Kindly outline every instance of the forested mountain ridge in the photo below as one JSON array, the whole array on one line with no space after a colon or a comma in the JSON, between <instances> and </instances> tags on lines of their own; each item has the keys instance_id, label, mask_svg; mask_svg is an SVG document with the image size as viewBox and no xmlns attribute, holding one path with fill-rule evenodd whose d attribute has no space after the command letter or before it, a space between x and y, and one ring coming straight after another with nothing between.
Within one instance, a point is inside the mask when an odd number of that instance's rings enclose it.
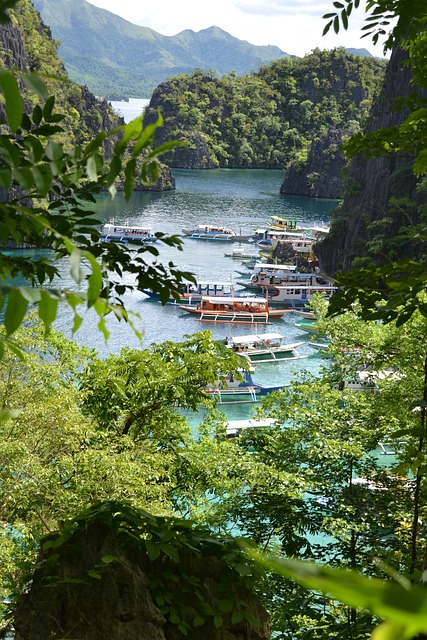
<instances>
[{"instance_id":1,"label":"forested mountain ridge","mask_svg":"<svg viewBox=\"0 0 427 640\"><path fill-rule=\"evenodd\" d=\"M291 162L305 163L312 140L317 139L331 127L357 131L366 117L372 100L382 81L385 63L377 59L351 55L342 48L331 51L316 50L303 58L285 58L266 65L257 72L240 78L231 74L220 79L198 70L191 75L180 75L162 84L154 91L146 117L148 121L154 119L159 110L164 116L165 124L157 134L156 143L172 139L182 140L186 146L175 149L164 158L171 167L192 168L283 168Z\"/></svg>"},{"instance_id":2,"label":"forested mountain ridge","mask_svg":"<svg viewBox=\"0 0 427 640\"><path fill-rule=\"evenodd\" d=\"M50 28L45 25L30 0L19 0L15 8L10 10L11 22L0 26L0 61L6 69L18 69L23 72L33 72L39 74L47 86L49 93L55 97L55 109L66 117L60 124L64 131L56 134L57 141L63 143L66 148L71 148L73 144L84 145L91 141L101 130L110 133L124 122L105 99L96 98L87 87L71 82L66 69L57 52L57 42L52 38ZM174 188L175 184L171 171L160 163L158 179L155 184L144 187L138 179L134 186L135 190L161 190ZM22 84L21 89L25 104L26 113L30 113L36 104L35 97ZM116 134L107 137L102 145L107 158L111 157L114 145L118 138ZM118 183L117 188L122 190L122 184ZM0 103L0 114L3 107Z\"/></svg>"},{"instance_id":3,"label":"forested mountain ridge","mask_svg":"<svg viewBox=\"0 0 427 640\"><path fill-rule=\"evenodd\" d=\"M45 25L29 0L20 0L14 9L10 10L11 23L0 25L0 61L4 67L18 69L24 72L32 72L40 74L47 86L50 93L55 96L55 104L66 117L62 125L66 130L62 137L62 142L83 144L90 141L101 128L109 132L122 122L107 101L98 99L85 87L70 83L67 72L57 53L57 43L52 39L49 27ZM27 110L34 108L34 98L22 87Z\"/></svg>"},{"instance_id":4,"label":"forested mountain ridge","mask_svg":"<svg viewBox=\"0 0 427 640\"><path fill-rule=\"evenodd\" d=\"M257 46L236 38L215 26L196 33L187 29L173 36L165 36L147 27L135 25L105 10L98 8L83 0L34 0L34 4L60 43L59 51L73 80L86 85L97 95L101 95L110 99L126 97L149 97L154 88L167 78L182 73L191 73L195 68L212 69L219 75L233 71L244 74L257 69L263 64L288 55L275 46Z\"/></svg>"}]
</instances>

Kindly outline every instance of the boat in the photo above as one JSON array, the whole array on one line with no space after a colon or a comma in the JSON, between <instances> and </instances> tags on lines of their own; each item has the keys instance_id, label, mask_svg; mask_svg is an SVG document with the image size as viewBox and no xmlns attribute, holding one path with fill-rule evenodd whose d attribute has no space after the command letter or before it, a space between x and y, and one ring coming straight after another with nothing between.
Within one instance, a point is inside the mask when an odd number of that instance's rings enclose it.
<instances>
[{"instance_id":1,"label":"boat","mask_svg":"<svg viewBox=\"0 0 427 640\"><path fill-rule=\"evenodd\" d=\"M270 304L277 304L295 306L305 306L308 301L312 300L316 293L326 298L330 298L337 288L331 284L325 285L310 285L294 284L265 287L261 287L262 294L267 296Z\"/></svg>"},{"instance_id":2,"label":"boat","mask_svg":"<svg viewBox=\"0 0 427 640\"><path fill-rule=\"evenodd\" d=\"M225 252L224 255L226 257L230 257L234 259L245 260L245 261L249 260L249 261L257 258L259 253L258 250L255 254L253 251L248 251L244 248L239 248L235 247L237 248L233 248L231 252Z\"/></svg>"},{"instance_id":3,"label":"boat","mask_svg":"<svg viewBox=\"0 0 427 640\"><path fill-rule=\"evenodd\" d=\"M182 233L189 238L194 239L216 241L224 241L247 242L251 241L252 237L251 235L237 235L233 228L221 225L212 225L203 223L192 229L184 228L182 229Z\"/></svg>"},{"instance_id":4,"label":"boat","mask_svg":"<svg viewBox=\"0 0 427 640\"><path fill-rule=\"evenodd\" d=\"M240 297L240 290L236 290L234 283L226 282L200 281L195 285L192 283L185 283L181 288L178 300L171 295L166 304L178 305L193 304L200 303L203 296L226 297ZM160 293L149 290L143 290L143 293L148 296L151 300L157 301L161 301Z\"/></svg>"},{"instance_id":5,"label":"boat","mask_svg":"<svg viewBox=\"0 0 427 640\"><path fill-rule=\"evenodd\" d=\"M302 331L307 332L313 334L319 334L316 323L315 321L305 320L307 321L298 322L293 325Z\"/></svg>"},{"instance_id":6,"label":"boat","mask_svg":"<svg viewBox=\"0 0 427 640\"><path fill-rule=\"evenodd\" d=\"M151 229L146 227L133 226L128 224L118 224L111 222L104 225L102 228L100 236L104 242L117 242L137 244L144 244L157 242L157 237L153 234Z\"/></svg>"},{"instance_id":7,"label":"boat","mask_svg":"<svg viewBox=\"0 0 427 640\"><path fill-rule=\"evenodd\" d=\"M247 359L253 363L276 362L286 360L296 359L304 357L298 353L297 348L305 344L305 342L301 342L289 344L284 343L284 337L278 333L265 333L240 336L225 338L225 344L237 354Z\"/></svg>"},{"instance_id":8,"label":"boat","mask_svg":"<svg viewBox=\"0 0 427 640\"><path fill-rule=\"evenodd\" d=\"M215 399L218 404L238 404L259 402L262 398L274 391L280 391L284 385L265 386L255 382L252 378L250 371L240 371L243 380L231 373L226 376L223 376L217 384L205 390L205 392Z\"/></svg>"},{"instance_id":9,"label":"boat","mask_svg":"<svg viewBox=\"0 0 427 640\"><path fill-rule=\"evenodd\" d=\"M328 351L329 346L330 342L311 342L311 341L307 343L309 347L316 349L316 351L321 351L325 352Z\"/></svg>"},{"instance_id":10,"label":"boat","mask_svg":"<svg viewBox=\"0 0 427 640\"><path fill-rule=\"evenodd\" d=\"M272 428L276 423L275 419L271 418L265 418L260 420L253 419L239 420L234 420L226 422L226 437L231 438L238 437L242 431L250 429L261 429Z\"/></svg>"},{"instance_id":11,"label":"boat","mask_svg":"<svg viewBox=\"0 0 427 640\"><path fill-rule=\"evenodd\" d=\"M203 296L200 303L196 305L180 305L180 308L196 316L199 320L217 322L231 322L235 323L252 324L260 323L267 324L270 318L280 318L288 311L285 309L269 309L268 300L264 298L252 297L237 297L231 298Z\"/></svg>"},{"instance_id":12,"label":"boat","mask_svg":"<svg viewBox=\"0 0 427 640\"><path fill-rule=\"evenodd\" d=\"M266 264L261 269L257 264L251 277L249 288L256 289L262 287L273 287L293 285L301 285L315 287L333 287L332 281L317 272L313 272L305 273L296 271L296 267L291 268L293 265L270 265Z\"/></svg>"}]
</instances>

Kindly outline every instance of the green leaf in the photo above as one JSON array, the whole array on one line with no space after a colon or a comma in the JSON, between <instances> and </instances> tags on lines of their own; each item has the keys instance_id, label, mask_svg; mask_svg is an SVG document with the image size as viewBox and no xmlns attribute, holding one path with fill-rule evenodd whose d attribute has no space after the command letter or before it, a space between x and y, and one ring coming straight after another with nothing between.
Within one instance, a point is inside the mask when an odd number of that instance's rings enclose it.
<instances>
[{"instance_id":1,"label":"green leaf","mask_svg":"<svg viewBox=\"0 0 427 640\"><path fill-rule=\"evenodd\" d=\"M52 114L53 109L55 102L55 98L54 96L50 96L46 101L46 102L43 108L43 116L46 121L50 121ZM63 118L62 114L60 117Z\"/></svg>"},{"instance_id":2,"label":"green leaf","mask_svg":"<svg viewBox=\"0 0 427 640\"><path fill-rule=\"evenodd\" d=\"M73 279L76 283L80 283L83 280L84 276L83 272L81 268L81 262L82 254L79 249L75 248L70 255L70 273Z\"/></svg>"},{"instance_id":3,"label":"green leaf","mask_svg":"<svg viewBox=\"0 0 427 640\"><path fill-rule=\"evenodd\" d=\"M197 627L201 626L205 623L205 619L204 618L200 616L196 616L193 621L193 627Z\"/></svg>"},{"instance_id":4,"label":"green leaf","mask_svg":"<svg viewBox=\"0 0 427 640\"><path fill-rule=\"evenodd\" d=\"M38 105L36 105L33 110L32 117L34 124L39 125L43 117L43 113L41 107Z\"/></svg>"},{"instance_id":5,"label":"green leaf","mask_svg":"<svg viewBox=\"0 0 427 640\"><path fill-rule=\"evenodd\" d=\"M223 626L223 620L222 616L218 615L215 615L214 618L214 625L217 630Z\"/></svg>"},{"instance_id":6,"label":"green leaf","mask_svg":"<svg viewBox=\"0 0 427 640\"><path fill-rule=\"evenodd\" d=\"M1 186L7 191L9 190L12 180L12 171L8 168L3 168L1 169L0 170L0 186Z\"/></svg>"},{"instance_id":7,"label":"green leaf","mask_svg":"<svg viewBox=\"0 0 427 640\"><path fill-rule=\"evenodd\" d=\"M40 320L41 318L47 331L56 318L58 306L58 299L50 296L48 292L41 290L41 299L38 307Z\"/></svg>"},{"instance_id":8,"label":"green leaf","mask_svg":"<svg viewBox=\"0 0 427 640\"><path fill-rule=\"evenodd\" d=\"M47 88L45 84L38 75L32 74L24 74L22 77L24 84L40 98L40 99L45 100L49 97L49 93Z\"/></svg>"},{"instance_id":9,"label":"green leaf","mask_svg":"<svg viewBox=\"0 0 427 640\"><path fill-rule=\"evenodd\" d=\"M341 18L344 29L347 30L348 28L348 18L346 10L344 9L341 14Z\"/></svg>"},{"instance_id":10,"label":"green leaf","mask_svg":"<svg viewBox=\"0 0 427 640\"><path fill-rule=\"evenodd\" d=\"M13 133L17 132L21 124L23 113L23 102L16 79L14 77L10 72L0 69L0 85L3 91L5 98L5 105L8 122L10 128Z\"/></svg>"},{"instance_id":11,"label":"green leaf","mask_svg":"<svg viewBox=\"0 0 427 640\"><path fill-rule=\"evenodd\" d=\"M405 627L399 623L391 622L387 621L382 623L376 627L373 631L371 635L371 640L402 640L405 636Z\"/></svg>"},{"instance_id":12,"label":"green leaf","mask_svg":"<svg viewBox=\"0 0 427 640\"><path fill-rule=\"evenodd\" d=\"M46 165L42 167L37 166L33 167L32 172L35 184L38 191L39 195L43 197L46 196L50 189L52 182L52 175L50 171Z\"/></svg>"},{"instance_id":13,"label":"green leaf","mask_svg":"<svg viewBox=\"0 0 427 640\"><path fill-rule=\"evenodd\" d=\"M243 617L241 613L236 611L234 613L233 611L231 618L231 622L232 624L236 624L240 623L243 619Z\"/></svg>"},{"instance_id":14,"label":"green leaf","mask_svg":"<svg viewBox=\"0 0 427 640\"><path fill-rule=\"evenodd\" d=\"M159 557L160 553L160 546L157 544L153 543L151 539L145 539L144 542L147 552L149 558L153 561L157 559Z\"/></svg>"},{"instance_id":15,"label":"green leaf","mask_svg":"<svg viewBox=\"0 0 427 640\"><path fill-rule=\"evenodd\" d=\"M95 257L89 252L85 252L85 257L89 260L92 270L88 280L87 302L89 307L93 306L98 299L102 289L103 284L102 273L102 269L100 265L97 261Z\"/></svg>"},{"instance_id":16,"label":"green leaf","mask_svg":"<svg viewBox=\"0 0 427 640\"><path fill-rule=\"evenodd\" d=\"M9 292L4 320L7 335L9 336L20 326L28 308L28 301L23 296L20 289L13 289Z\"/></svg>"},{"instance_id":17,"label":"green leaf","mask_svg":"<svg viewBox=\"0 0 427 640\"><path fill-rule=\"evenodd\" d=\"M354 608L366 609L378 616L390 621L404 629L401 636L401 640L411 638L414 634L427 632L427 590L423 587L406 588L395 582L389 581L382 581L376 578L370 578L349 570L331 568L313 563L287 559L280 559L272 560L248 547L248 552L264 567L271 571L275 571L286 577L294 579L306 588L318 590Z\"/></svg>"},{"instance_id":18,"label":"green leaf","mask_svg":"<svg viewBox=\"0 0 427 640\"><path fill-rule=\"evenodd\" d=\"M127 163L125 169L124 193L126 200L129 200L133 192L134 181L136 166L136 159L132 157Z\"/></svg>"},{"instance_id":19,"label":"green leaf","mask_svg":"<svg viewBox=\"0 0 427 640\"><path fill-rule=\"evenodd\" d=\"M88 159L86 165L86 171L88 178L92 181L96 182L98 178L98 175L96 159L92 154Z\"/></svg>"},{"instance_id":20,"label":"green leaf","mask_svg":"<svg viewBox=\"0 0 427 640\"><path fill-rule=\"evenodd\" d=\"M339 32L339 20L338 16L334 19L333 24L334 30L337 35Z\"/></svg>"}]
</instances>

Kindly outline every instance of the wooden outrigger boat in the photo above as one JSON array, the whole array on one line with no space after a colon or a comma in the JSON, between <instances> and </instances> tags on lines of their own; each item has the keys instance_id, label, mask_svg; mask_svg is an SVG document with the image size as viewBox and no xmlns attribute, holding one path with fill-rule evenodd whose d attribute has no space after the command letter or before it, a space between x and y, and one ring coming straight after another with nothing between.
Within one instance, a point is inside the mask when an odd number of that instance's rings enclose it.
<instances>
[{"instance_id":1,"label":"wooden outrigger boat","mask_svg":"<svg viewBox=\"0 0 427 640\"><path fill-rule=\"evenodd\" d=\"M180 290L179 299L178 301L171 295L166 304L178 305L199 304L203 296L224 297L228 298L233 297L240 296L240 290L235 288L234 284L230 282L204 281L199 281L196 285L192 283L184 283ZM152 300L159 302L161 299L159 294L147 289L142 292Z\"/></svg>"},{"instance_id":2,"label":"wooden outrigger boat","mask_svg":"<svg viewBox=\"0 0 427 640\"><path fill-rule=\"evenodd\" d=\"M247 323L251 324L260 323L267 324L270 318L280 318L289 310L283 309L269 309L268 300L264 298L250 297L225 298L221 297L202 297L200 304L194 305L180 305L180 308L194 315L200 320L205 321L222 322Z\"/></svg>"},{"instance_id":3,"label":"wooden outrigger boat","mask_svg":"<svg viewBox=\"0 0 427 640\"><path fill-rule=\"evenodd\" d=\"M286 344L282 335L278 333L264 333L226 338L225 342L235 353L247 359L253 363L262 363L277 362L285 360L298 359L304 357L298 353L297 348L305 344L305 342Z\"/></svg>"}]
</instances>

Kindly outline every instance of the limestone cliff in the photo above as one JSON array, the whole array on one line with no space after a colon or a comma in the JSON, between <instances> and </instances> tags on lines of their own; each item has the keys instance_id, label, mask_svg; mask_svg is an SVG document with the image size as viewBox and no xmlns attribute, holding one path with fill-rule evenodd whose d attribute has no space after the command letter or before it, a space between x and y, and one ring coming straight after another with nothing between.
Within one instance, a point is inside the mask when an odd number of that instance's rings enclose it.
<instances>
[{"instance_id":1,"label":"limestone cliff","mask_svg":"<svg viewBox=\"0 0 427 640\"><path fill-rule=\"evenodd\" d=\"M139 545L124 544L120 528L115 534L102 522L90 523L75 533L60 546L43 552L34 574L31 587L18 604L14 619L17 640L50 640L64 638L83 640L179 640L184 637L190 640L269 640L271 636L270 619L264 608L236 574L230 575L230 607L224 610L221 625L214 624L213 616L207 614L195 624L188 625L185 637L178 628L179 617L162 612L162 602L168 602L177 612L187 611L193 616L203 605L207 611L218 608L218 601L224 600L224 580L231 572L222 558L201 553L194 549L180 550L179 566L163 553L153 562L139 549ZM236 612L248 610L260 626L251 625L243 616L232 616ZM182 574L192 577L193 590L179 585ZM163 598L158 594L159 585L163 586Z\"/></svg>"},{"instance_id":2,"label":"limestone cliff","mask_svg":"<svg viewBox=\"0 0 427 640\"><path fill-rule=\"evenodd\" d=\"M125 122L113 110L109 102L94 96L86 86L82 86L69 82L68 73L57 53L58 42L53 40L50 29L43 21L29 0L22 0L10 11L11 23L0 24L0 63L6 68L17 69L23 72L41 73L50 93L55 96L55 110L67 116L61 124L65 131L58 139L66 145L86 144L96 136L101 129L109 133ZM169 169L163 168L156 183L148 188L139 184L135 188L141 190L159 190L175 188L174 179ZM21 82L21 91L24 99L25 111L30 112L34 107L34 99ZM107 158L111 156L113 147L118 136L112 136L107 138L104 144L104 151ZM0 103L0 117L4 117L3 105Z\"/></svg>"},{"instance_id":3,"label":"limestone cliff","mask_svg":"<svg viewBox=\"0 0 427 640\"><path fill-rule=\"evenodd\" d=\"M301 166L296 163L290 165L286 172L285 177L280 189L281 194L301 195L324 198L339 198L343 195L344 185L342 178L342 172L347 163L340 149L343 137L343 131L338 129L330 128L323 137L312 142L307 163Z\"/></svg>"},{"instance_id":4,"label":"limestone cliff","mask_svg":"<svg viewBox=\"0 0 427 640\"><path fill-rule=\"evenodd\" d=\"M322 270L332 276L339 270L348 270L356 258L361 258L369 254L369 246L375 239L378 227L384 221L387 238L393 238L402 226L408 224L408 220L393 211L393 198L406 198L408 202L413 203L415 211L417 205L427 202L426 194L417 192L417 181L413 173L411 159L396 154L368 159L362 155L355 158L350 165L350 176L342 206L335 212L330 233L326 239L315 247L316 254L319 258ZM373 131L402 123L409 112L404 109L395 109L397 98L407 97L413 90L409 68L405 64L408 55L397 46L393 51L387 68L382 90L373 105L367 131ZM410 247L396 247L395 258L409 253ZM412 216L411 224L417 224L419 220L416 213Z\"/></svg>"}]
</instances>

